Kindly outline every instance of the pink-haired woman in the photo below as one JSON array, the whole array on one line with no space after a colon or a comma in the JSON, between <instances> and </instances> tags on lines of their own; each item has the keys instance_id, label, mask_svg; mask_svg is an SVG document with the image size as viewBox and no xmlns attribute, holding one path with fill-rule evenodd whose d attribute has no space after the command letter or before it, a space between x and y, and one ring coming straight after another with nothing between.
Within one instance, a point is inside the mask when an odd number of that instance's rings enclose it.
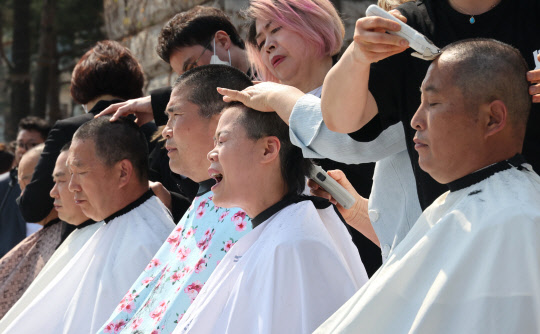
<instances>
[{"instance_id":1,"label":"pink-haired woman","mask_svg":"<svg viewBox=\"0 0 540 334\"><path fill-rule=\"evenodd\" d=\"M257 110L265 111L260 105L267 105L270 96L266 93L274 91L273 100L278 102L279 106L273 105L266 111L275 110L287 124L296 101L306 94L318 97L308 101L318 104L322 89L323 81L337 59L343 43L344 27L337 11L329 0L251 0L247 13L250 20L246 46L253 73L257 73L258 79L266 82L248 88L243 92L267 100L262 104L257 101L250 101L247 105ZM296 111L296 118L301 120L295 124L291 123L291 141L302 148L306 157L314 158L329 157L317 161L325 170L342 170L356 192L360 207L368 207L366 198L370 195L374 165L356 162L341 163L334 160L342 158L338 153L333 157L306 151L302 145L312 140L303 140L302 132L307 137L314 138L310 131L323 123L319 112L314 112L309 107ZM381 264L382 260L377 238L367 215L367 210L362 210L360 214L364 218L361 225L349 229L354 243L360 252L365 267L370 277ZM357 142L345 135L335 139L321 137L321 141L337 140L344 148L356 147ZM367 157L363 162L377 161L377 157ZM345 218L354 213L342 211ZM246 103L245 99L239 98L239 101ZM231 96L222 90L223 94Z\"/></svg>"}]
</instances>

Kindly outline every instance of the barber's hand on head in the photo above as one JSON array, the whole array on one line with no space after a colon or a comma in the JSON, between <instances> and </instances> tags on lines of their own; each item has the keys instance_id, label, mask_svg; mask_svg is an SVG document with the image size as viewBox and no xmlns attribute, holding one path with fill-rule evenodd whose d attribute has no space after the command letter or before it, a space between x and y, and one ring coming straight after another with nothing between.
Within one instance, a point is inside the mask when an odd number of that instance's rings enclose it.
<instances>
[{"instance_id":1,"label":"barber's hand on head","mask_svg":"<svg viewBox=\"0 0 540 334\"><path fill-rule=\"evenodd\" d=\"M356 200L354 205L350 209L346 209L335 200L330 194L311 179L308 179L307 185L310 187L310 191L312 195L328 199L331 203L335 205L347 223L351 224L352 220L361 213L362 210L367 210L367 200L358 194L343 172L340 170L331 170L327 171L328 175L338 182L341 185L351 194L355 197Z\"/></svg>"},{"instance_id":2,"label":"barber's hand on head","mask_svg":"<svg viewBox=\"0 0 540 334\"><path fill-rule=\"evenodd\" d=\"M122 102L111 105L95 116L96 117L112 114L111 121L115 121L122 116L126 116L130 114L135 114L136 118L136 123L139 127L153 120L153 114L151 102L151 96L147 96Z\"/></svg>"},{"instance_id":3,"label":"barber's hand on head","mask_svg":"<svg viewBox=\"0 0 540 334\"><path fill-rule=\"evenodd\" d=\"M159 182L155 182L149 181L149 186L150 188L153 192L162 202L169 210L172 210L172 200L170 192Z\"/></svg>"},{"instance_id":4,"label":"barber's hand on head","mask_svg":"<svg viewBox=\"0 0 540 334\"><path fill-rule=\"evenodd\" d=\"M272 95L276 94L280 94L289 90L297 88L272 82L256 82L256 84L241 91L234 90L223 88L219 88L217 89L220 94L224 95L223 100L226 102L238 101L251 108L259 111L266 112L276 111L272 104Z\"/></svg>"},{"instance_id":5,"label":"barber's hand on head","mask_svg":"<svg viewBox=\"0 0 540 334\"><path fill-rule=\"evenodd\" d=\"M400 31L400 25L392 20L374 16L358 19L355 26L353 49L353 59L358 62L369 64L376 62L398 53L402 52L408 48L408 41L401 37L395 35L387 34L386 31ZM389 12L401 21L406 22L406 18L397 10L393 10Z\"/></svg>"},{"instance_id":6,"label":"barber's hand on head","mask_svg":"<svg viewBox=\"0 0 540 334\"><path fill-rule=\"evenodd\" d=\"M530 96L531 94L532 96L532 102L535 103L540 103L540 68L528 72L527 77L528 81L532 84L529 89ZM536 56L540 62L540 55Z\"/></svg>"}]
</instances>

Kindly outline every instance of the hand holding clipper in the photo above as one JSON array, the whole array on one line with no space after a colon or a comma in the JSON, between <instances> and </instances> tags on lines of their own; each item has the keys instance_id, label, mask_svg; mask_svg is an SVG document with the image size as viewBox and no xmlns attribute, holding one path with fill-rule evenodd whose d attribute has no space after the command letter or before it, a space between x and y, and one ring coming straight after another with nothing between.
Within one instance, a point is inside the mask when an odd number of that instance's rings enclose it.
<instances>
[{"instance_id":1,"label":"hand holding clipper","mask_svg":"<svg viewBox=\"0 0 540 334\"><path fill-rule=\"evenodd\" d=\"M366 11L366 16L376 16L391 20L401 25L401 30L396 32L387 32L407 39L411 48L415 50L412 54L414 56L424 60L432 60L437 57L441 50L437 47L423 35L392 15L376 5L370 5Z\"/></svg>"},{"instance_id":2,"label":"hand holding clipper","mask_svg":"<svg viewBox=\"0 0 540 334\"><path fill-rule=\"evenodd\" d=\"M341 185L325 172L321 167L313 164L310 170L309 177L325 190L341 205L346 209L350 209L356 201L355 197L351 194Z\"/></svg>"}]
</instances>

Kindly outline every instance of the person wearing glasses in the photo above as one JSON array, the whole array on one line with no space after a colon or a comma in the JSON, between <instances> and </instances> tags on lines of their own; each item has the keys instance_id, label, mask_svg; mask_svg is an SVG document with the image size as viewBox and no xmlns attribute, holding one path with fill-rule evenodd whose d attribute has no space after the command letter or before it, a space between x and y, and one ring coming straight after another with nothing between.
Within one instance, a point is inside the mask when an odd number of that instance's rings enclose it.
<instances>
[{"instance_id":1,"label":"person wearing glasses","mask_svg":"<svg viewBox=\"0 0 540 334\"><path fill-rule=\"evenodd\" d=\"M31 228L28 228L26 223L20 212L16 202L21 193L17 179L17 167L23 155L30 149L44 142L50 130L50 125L43 119L31 115L20 120L18 127L18 132L16 142L14 167L10 172L0 176L0 257L2 257L10 250L27 236L36 230L33 226L41 226L34 224L29 224Z\"/></svg>"}]
</instances>

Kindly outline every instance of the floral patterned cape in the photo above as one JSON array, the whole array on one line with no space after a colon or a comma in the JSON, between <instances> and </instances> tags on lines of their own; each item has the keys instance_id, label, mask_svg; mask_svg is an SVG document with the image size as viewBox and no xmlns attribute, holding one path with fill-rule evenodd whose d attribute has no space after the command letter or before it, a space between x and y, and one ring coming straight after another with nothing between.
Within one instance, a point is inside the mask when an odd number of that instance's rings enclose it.
<instances>
[{"instance_id":1,"label":"floral patterned cape","mask_svg":"<svg viewBox=\"0 0 540 334\"><path fill-rule=\"evenodd\" d=\"M228 251L242 236L250 231L252 227L249 217L239 209L226 209L215 206L212 201L213 193L210 191L195 198L191 206L143 272L129 290L108 320L98 333L171 333L223 257Z\"/></svg>"}]
</instances>

